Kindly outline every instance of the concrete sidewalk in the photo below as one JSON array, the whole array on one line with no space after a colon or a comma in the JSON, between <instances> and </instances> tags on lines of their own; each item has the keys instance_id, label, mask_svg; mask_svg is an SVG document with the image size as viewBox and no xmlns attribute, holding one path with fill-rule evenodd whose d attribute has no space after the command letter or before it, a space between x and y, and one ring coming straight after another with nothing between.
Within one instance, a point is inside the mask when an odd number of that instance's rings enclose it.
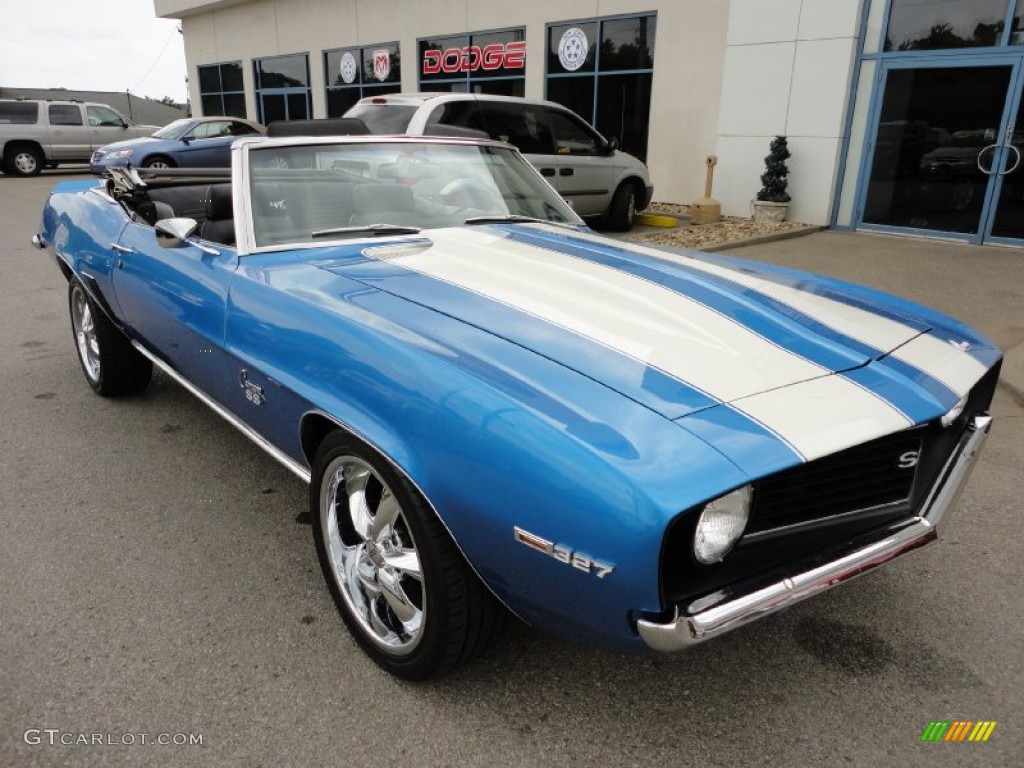
<instances>
[{"instance_id":1,"label":"concrete sidewalk","mask_svg":"<svg viewBox=\"0 0 1024 768\"><path fill-rule=\"evenodd\" d=\"M990 337L1003 351L1005 356L1000 383L1019 403L1024 406L1024 249L968 245L931 240L873 234L824 231L797 238L723 250L738 257L786 265L868 285L938 309L970 325Z\"/></svg>"}]
</instances>

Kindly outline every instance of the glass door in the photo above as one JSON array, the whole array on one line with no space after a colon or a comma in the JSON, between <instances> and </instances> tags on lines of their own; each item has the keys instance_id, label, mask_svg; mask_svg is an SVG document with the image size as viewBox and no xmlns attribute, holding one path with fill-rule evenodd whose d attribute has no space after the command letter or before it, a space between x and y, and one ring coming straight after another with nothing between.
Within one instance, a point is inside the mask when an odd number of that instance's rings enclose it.
<instances>
[{"instance_id":1,"label":"glass door","mask_svg":"<svg viewBox=\"0 0 1024 768\"><path fill-rule=\"evenodd\" d=\"M910 230L979 242L986 236L993 217L993 201L1009 195L1003 216L995 216L998 231L1018 230L1024 236L1024 204L1013 197L1013 189L1018 189L1024 201L1024 173L1017 177L1020 149L1005 137L1014 135L1009 115L1018 108L1020 55L978 58L953 63L947 56L940 61L891 62L881 69L881 86L875 105L875 131L867 156L867 171L861 192L860 223L864 228Z\"/></svg>"},{"instance_id":2,"label":"glass door","mask_svg":"<svg viewBox=\"0 0 1024 768\"><path fill-rule=\"evenodd\" d=\"M986 221L985 242L1019 245L1024 238L1024 170L1022 166L1022 152L1024 145L1024 76L1024 65L1013 88L1012 120L1005 126L1001 135L1001 157L993 150L991 161L980 157L981 164L989 169L996 182Z\"/></svg>"}]
</instances>

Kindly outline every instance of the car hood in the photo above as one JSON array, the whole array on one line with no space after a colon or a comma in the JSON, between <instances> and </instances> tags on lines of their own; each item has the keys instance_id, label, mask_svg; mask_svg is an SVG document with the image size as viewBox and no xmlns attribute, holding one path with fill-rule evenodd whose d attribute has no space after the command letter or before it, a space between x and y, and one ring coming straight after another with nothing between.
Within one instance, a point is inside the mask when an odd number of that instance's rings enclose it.
<instances>
[{"instance_id":1,"label":"car hood","mask_svg":"<svg viewBox=\"0 0 1024 768\"><path fill-rule=\"evenodd\" d=\"M99 151L108 152L126 149L131 149L147 145L163 143L164 140L154 138L150 136L144 136L136 138L124 140L105 145Z\"/></svg>"},{"instance_id":2,"label":"car hood","mask_svg":"<svg viewBox=\"0 0 1024 768\"><path fill-rule=\"evenodd\" d=\"M990 343L954 321L895 297L805 273L694 252L666 251L633 244L620 244L587 231L543 225L500 225L431 230L428 237L406 238L400 242L345 249L346 256L318 260L315 265L458 319L575 370L674 420L725 404L771 431L771 424L785 420L778 411L833 413L822 425L850 417L847 408L885 414L883 429L937 416L953 405L999 356ZM926 405L890 404L873 389L919 391ZM781 393L800 386L798 394Z\"/></svg>"}]
</instances>

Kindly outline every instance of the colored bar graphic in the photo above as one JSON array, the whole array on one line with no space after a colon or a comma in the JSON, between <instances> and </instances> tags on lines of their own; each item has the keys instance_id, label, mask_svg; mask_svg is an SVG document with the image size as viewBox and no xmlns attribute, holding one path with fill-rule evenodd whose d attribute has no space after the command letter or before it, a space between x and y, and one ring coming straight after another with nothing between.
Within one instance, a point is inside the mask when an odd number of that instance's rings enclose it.
<instances>
[{"instance_id":1,"label":"colored bar graphic","mask_svg":"<svg viewBox=\"0 0 1024 768\"><path fill-rule=\"evenodd\" d=\"M988 741L998 721L931 721L922 734L920 741L925 742L937 742L941 741L952 742L972 741L977 742Z\"/></svg>"}]
</instances>

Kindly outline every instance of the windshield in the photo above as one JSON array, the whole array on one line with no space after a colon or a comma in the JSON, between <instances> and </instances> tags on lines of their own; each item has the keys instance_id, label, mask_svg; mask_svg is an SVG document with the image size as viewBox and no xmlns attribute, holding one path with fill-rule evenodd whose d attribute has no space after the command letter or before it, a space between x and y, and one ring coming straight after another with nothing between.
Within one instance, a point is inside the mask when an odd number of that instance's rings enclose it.
<instances>
[{"instance_id":1,"label":"windshield","mask_svg":"<svg viewBox=\"0 0 1024 768\"><path fill-rule=\"evenodd\" d=\"M527 219L574 225L582 224L566 203L512 149L471 144L381 141L269 147L249 146L250 190L256 247L308 243L397 234L437 228Z\"/></svg>"},{"instance_id":2,"label":"windshield","mask_svg":"<svg viewBox=\"0 0 1024 768\"><path fill-rule=\"evenodd\" d=\"M371 134L382 135L404 134L417 108L416 106L389 104L359 103L345 113L344 117L361 119Z\"/></svg>"},{"instance_id":3,"label":"windshield","mask_svg":"<svg viewBox=\"0 0 1024 768\"><path fill-rule=\"evenodd\" d=\"M192 125L193 121L189 119L179 119L170 123L152 134L152 138L165 139L174 139L178 138Z\"/></svg>"}]
</instances>

